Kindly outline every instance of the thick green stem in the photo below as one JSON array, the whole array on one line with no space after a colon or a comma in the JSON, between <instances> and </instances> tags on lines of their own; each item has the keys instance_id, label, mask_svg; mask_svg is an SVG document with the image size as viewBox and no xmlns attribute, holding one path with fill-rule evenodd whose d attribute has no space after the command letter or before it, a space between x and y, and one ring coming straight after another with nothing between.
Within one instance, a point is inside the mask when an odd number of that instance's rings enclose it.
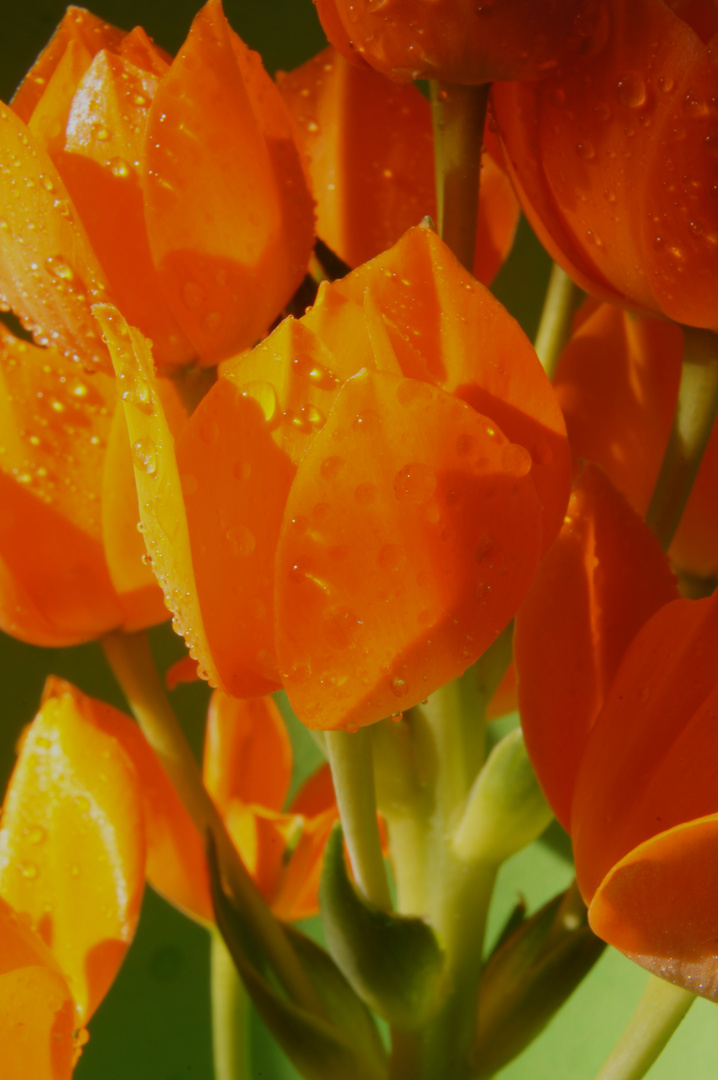
<instances>
[{"instance_id":1,"label":"thick green stem","mask_svg":"<svg viewBox=\"0 0 718 1080\"><path fill-rule=\"evenodd\" d=\"M250 922L285 990L295 1002L314 1012L321 1012L322 1008L280 924L270 912L243 863L209 794L204 786L197 764L169 702L155 666L146 633L127 634L113 633L105 637L102 642L106 657L135 717L202 836L212 833L216 844L220 868L236 905Z\"/></svg>"},{"instance_id":2,"label":"thick green stem","mask_svg":"<svg viewBox=\"0 0 718 1080\"><path fill-rule=\"evenodd\" d=\"M710 331L684 327L684 356L678 400L671 432L658 479L645 520L665 550L669 547L679 525L709 438L718 406L718 335Z\"/></svg>"},{"instance_id":3,"label":"thick green stem","mask_svg":"<svg viewBox=\"0 0 718 1080\"><path fill-rule=\"evenodd\" d=\"M597 1075L595 1080L641 1080L656 1060L687 1013L695 998L690 992L651 975L633 1016L611 1055Z\"/></svg>"},{"instance_id":4,"label":"thick green stem","mask_svg":"<svg viewBox=\"0 0 718 1080\"><path fill-rule=\"evenodd\" d=\"M249 999L230 954L220 934L213 930L211 937L211 976L212 1034L214 1069L214 1080L252 1080L249 1021L250 1015Z\"/></svg>"},{"instance_id":5,"label":"thick green stem","mask_svg":"<svg viewBox=\"0 0 718 1080\"><path fill-rule=\"evenodd\" d=\"M364 729L352 733L341 731L327 731L326 744L343 831L356 881L365 898L378 907L387 910L392 907L377 820L377 810L370 734Z\"/></svg>"},{"instance_id":6,"label":"thick green stem","mask_svg":"<svg viewBox=\"0 0 718 1080\"><path fill-rule=\"evenodd\" d=\"M542 311L541 317L534 344L535 349L549 379L553 379L561 352L571 336L572 317L581 294L580 290L560 266L554 263L552 269Z\"/></svg>"},{"instance_id":7,"label":"thick green stem","mask_svg":"<svg viewBox=\"0 0 718 1080\"><path fill-rule=\"evenodd\" d=\"M473 273L475 251L482 141L490 85L467 86L432 80L431 89L437 204L437 224L439 235L468 270Z\"/></svg>"}]
</instances>

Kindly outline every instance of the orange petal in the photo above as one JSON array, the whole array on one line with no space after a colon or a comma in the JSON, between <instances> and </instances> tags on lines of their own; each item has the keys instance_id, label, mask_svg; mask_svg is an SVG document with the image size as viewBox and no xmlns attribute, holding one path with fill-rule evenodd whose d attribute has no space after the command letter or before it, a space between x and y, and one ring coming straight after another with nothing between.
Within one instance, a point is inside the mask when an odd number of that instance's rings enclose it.
<instances>
[{"instance_id":1,"label":"orange petal","mask_svg":"<svg viewBox=\"0 0 718 1080\"><path fill-rule=\"evenodd\" d=\"M167 671L165 677L165 683L169 691L174 690L179 685L183 683L191 683L199 680L198 666L196 660L188 656L185 656L173 664Z\"/></svg>"},{"instance_id":2,"label":"orange petal","mask_svg":"<svg viewBox=\"0 0 718 1080\"><path fill-rule=\"evenodd\" d=\"M627 652L601 714L597 718L577 776L572 813L572 824L578 881L584 896L590 899L609 869L646 839L682 823L716 813L715 763L718 757L718 734L715 719L718 697L718 676L714 659L718 645L718 595L704 601L677 601L662 608L645 626Z\"/></svg>"},{"instance_id":3,"label":"orange petal","mask_svg":"<svg viewBox=\"0 0 718 1080\"><path fill-rule=\"evenodd\" d=\"M5 167L0 173L0 304L13 309L41 345L53 344L64 354L88 367L109 367L107 353L99 339L90 309L93 300L102 299L106 288L103 273L58 172L41 144L10 109L0 103L0 151Z\"/></svg>"},{"instance_id":4,"label":"orange petal","mask_svg":"<svg viewBox=\"0 0 718 1080\"><path fill-rule=\"evenodd\" d=\"M148 111L160 81L157 76L143 70L122 57L102 51L97 54L76 88L69 116L64 152L54 159L105 273L115 302L127 319L152 339L156 361L161 367L185 363L194 356L194 349L168 307L154 265L148 242L140 177L144 172Z\"/></svg>"},{"instance_id":5,"label":"orange petal","mask_svg":"<svg viewBox=\"0 0 718 1080\"><path fill-rule=\"evenodd\" d=\"M202 665L207 676L216 682L218 677L205 632L196 591L192 558L180 477L174 450L174 439L156 384L149 345L139 332L128 326L118 311L109 305L97 305L93 310L110 349L117 376L127 388L122 397L131 445L140 512L146 546L169 607L176 614L172 624L184 637L192 654Z\"/></svg>"},{"instance_id":6,"label":"orange petal","mask_svg":"<svg viewBox=\"0 0 718 1080\"><path fill-rule=\"evenodd\" d=\"M65 981L53 957L42 941L19 919L11 907L0 899L0 1043L2 1054L4 1080L69 1080L72 1074L73 1054L74 1005Z\"/></svg>"},{"instance_id":7,"label":"orange petal","mask_svg":"<svg viewBox=\"0 0 718 1080\"><path fill-rule=\"evenodd\" d=\"M517 680L515 664L511 662L487 707L487 719L491 720L499 718L518 709Z\"/></svg>"},{"instance_id":8,"label":"orange petal","mask_svg":"<svg viewBox=\"0 0 718 1080\"><path fill-rule=\"evenodd\" d=\"M530 343L518 324L488 291L470 277L435 234L428 228L413 228L388 252L348 275L333 286L341 294L362 303L364 289L370 289L381 312L403 375L425 380L467 401L476 411L495 420L508 438L530 450L533 461L532 478L543 504L543 546L545 551L560 527L569 493L570 461L564 423L556 396Z\"/></svg>"},{"instance_id":9,"label":"orange petal","mask_svg":"<svg viewBox=\"0 0 718 1080\"><path fill-rule=\"evenodd\" d=\"M718 965L716 959L716 909L718 905L718 865L714 856L718 839L718 814L712 814L661 833L638 846L611 869L599 886L589 907L589 921L595 933L652 973L713 1001L718 1000Z\"/></svg>"},{"instance_id":10,"label":"orange petal","mask_svg":"<svg viewBox=\"0 0 718 1080\"><path fill-rule=\"evenodd\" d=\"M105 442L109 427L108 412L114 411L115 381L102 373L81 374L77 365L51 349L44 350L17 339L0 327L0 439L4 447L0 485L3 512L0 522L0 556L13 586L0 588L0 608L3 627L17 636L37 644L58 645L87 641L121 624L122 614L106 565L102 540L100 499Z\"/></svg>"},{"instance_id":11,"label":"orange petal","mask_svg":"<svg viewBox=\"0 0 718 1080\"><path fill-rule=\"evenodd\" d=\"M289 117L276 87L265 73L258 56L250 52L228 26L218 0L210 0L196 18L188 38L158 90L150 112L147 136L146 209L150 245L170 306L204 362L213 363L254 344L291 297L304 277L313 241L313 209Z\"/></svg>"},{"instance_id":12,"label":"orange petal","mask_svg":"<svg viewBox=\"0 0 718 1080\"><path fill-rule=\"evenodd\" d=\"M271 905L280 883L288 840L296 830L297 822L291 815L280 814L255 805L248 806L234 799L228 806L225 817L228 830L248 870L265 900Z\"/></svg>"},{"instance_id":13,"label":"orange petal","mask_svg":"<svg viewBox=\"0 0 718 1080\"><path fill-rule=\"evenodd\" d=\"M25 914L52 951L66 977L75 1000L77 1025L84 1025L110 987L134 933L143 892L145 855L142 813L136 771L115 740L86 722L81 716L71 695L46 700L26 735L6 797L0 835L0 892L19 913Z\"/></svg>"},{"instance_id":14,"label":"orange petal","mask_svg":"<svg viewBox=\"0 0 718 1080\"><path fill-rule=\"evenodd\" d=\"M63 149L67 124L76 88L92 61L91 55L80 41L71 40L49 79L42 95L28 120L28 129L54 160Z\"/></svg>"},{"instance_id":15,"label":"orange petal","mask_svg":"<svg viewBox=\"0 0 718 1080\"><path fill-rule=\"evenodd\" d=\"M578 476L561 533L541 564L526 599L517 616L514 639L514 654L518 677L519 706L527 747L540 781L554 812L565 827L571 827L571 804L578 768L591 730L625 652L638 630L661 606L678 597L676 585L665 558L652 533L597 466L586 466Z\"/></svg>"},{"instance_id":16,"label":"orange petal","mask_svg":"<svg viewBox=\"0 0 718 1080\"><path fill-rule=\"evenodd\" d=\"M278 76L278 85L295 121L317 200L317 232L322 238L349 266L358 266L393 245L410 226L418 224L426 214L436 218L432 127L429 103L414 85L393 83L367 66L350 64L331 46L290 74ZM518 204L504 171L487 155L483 160L475 275L486 284L492 279L510 249L518 219Z\"/></svg>"},{"instance_id":17,"label":"orange petal","mask_svg":"<svg viewBox=\"0 0 718 1080\"><path fill-rule=\"evenodd\" d=\"M143 70L160 77L164 76L172 62L172 56L156 44L147 34L142 27L138 26L124 36L117 51L121 56Z\"/></svg>"},{"instance_id":18,"label":"orange petal","mask_svg":"<svg viewBox=\"0 0 718 1080\"><path fill-rule=\"evenodd\" d=\"M462 402L427 384L387 374L364 371L344 384L326 424L302 460L290 492L277 551L276 649L284 684L297 716L314 728L357 727L415 704L465 669L487 648L516 610L527 589L538 560L540 537L538 500L530 477L531 459L526 449L512 445L496 427Z\"/></svg>"},{"instance_id":19,"label":"orange petal","mask_svg":"<svg viewBox=\"0 0 718 1080\"><path fill-rule=\"evenodd\" d=\"M279 708L270 696L242 702L216 690L211 699L208 713L203 764L204 782L222 812L227 811L232 801L255 804L276 811L281 811L291 780L292 764L291 744Z\"/></svg>"},{"instance_id":20,"label":"orange petal","mask_svg":"<svg viewBox=\"0 0 718 1080\"><path fill-rule=\"evenodd\" d=\"M272 909L277 917L286 921L304 919L317 914L319 910L318 893L325 847L338 816L337 808L333 807L304 822L299 840L287 863L278 889L272 903Z\"/></svg>"},{"instance_id":21,"label":"orange petal","mask_svg":"<svg viewBox=\"0 0 718 1080\"><path fill-rule=\"evenodd\" d=\"M104 703L85 695L65 681L52 678L46 684L43 701L69 696L84 722L117 741L133 764L138 778L144 819L147 849L146 876L154 889L181 909L206 921L213 921L213 911L210 897L204 838L199 834L181 800L137 724L124 714Z\"/></svg>"},{"instance_id":22,"label":"orange petal","mask_svg":"<svg viewBox=\"0 0 718 1080\"><path fill-rule=\"evenodd\" d=\"M292 801L291 808L292 813L309 818L317 817L327 810L336 806L336 800L330 766L326 762L310 776L302 785Z\"/></svg>"},{"instance_id":23,"label":"orange petal","mask_svg":"<svg viewBox=\"0 0 718 1080\"><path fill-rule=\"evenodd\" d=\"M69 6L52 37L21 83L12 100L12 108L20 118L27 123L44 92L47 84L71 43L87 57L87 67L94 54L102 49L117 50L125 36L124 32L98 18L90 12L79 7Z\"/></svg>"}]
</instances>

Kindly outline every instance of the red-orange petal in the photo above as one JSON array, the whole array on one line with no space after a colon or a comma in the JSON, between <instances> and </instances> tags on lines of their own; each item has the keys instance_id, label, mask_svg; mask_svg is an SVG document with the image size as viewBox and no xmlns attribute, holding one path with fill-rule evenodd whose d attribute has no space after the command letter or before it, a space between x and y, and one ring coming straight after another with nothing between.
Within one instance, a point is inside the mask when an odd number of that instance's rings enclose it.
<instances>
[{"instance_id":1,"label":"red-orange petal","mask_svg":"<svg viewBox=\"0 0 718 1080\"><path fill-rule=\"evenodd\" d=\"M289 921L307 918L317 914L319 910L318 893L325 847L338 816L338 810L334 807L303 821L301 836L285 867L282 878L272 903L272 909L278 918Z\"/></svg>"},{"instance_id":2,"label":"red-orange petal","mask_svg":"<svg viewBox=\"0 0 718 1080\"><path fill-rule=\"evenodd\" d=\"M0 1039L4 1080L69 1080L72 1074L73 1054L74 1005L66 983L53 957L40 938L24 925L10 906L0 899Z\"/></svg>"},{"instance_id":3,"label":"red-orange petal","mask_svg":"<svg viewBox=\"0 0 718 1080\"><path fill-rule=\"evenodd\" d=\"M589 908L589 921L595 933L652 973L713 1001L718 1001L718 963L716 959L716 911L718 907L718 862L714 859L718 835L718 814L712 814L662 832L641 844L612 868L598 887Z\"/></svg>"},{"instance_id":4,"label":"red-orange petal","mask_svg":"<svg viewBox=\"0 0 718 1080\"><path fill-rule=\"evenodd\" d=\"M145 847L140 794L136 771L116 740L85 722L70 694L45 701L25 737L5 800L0 839L0 894L20 913L24 913L50 948L65 975L75 1001L77 1025L83 1025L105 995L121 963L136 926L144 887Z\"/></svg>"},{"instance_id":5,"label":"red-orange petal","mask_svg":"<svg viewBox=\"0 0 718 1080\"><path fill-rule=\"evenodd\" d=\"M564 423L556 396L526 335L501 304L465 271L432 230L418 227L409 230L393 248L335 284L336 291L360 304L368 288L377 304L403 375L429 382L468 402L481 415L491 417L512 442L525 446L533 458L532 479L541 498L543 522L543 547L546 551L560 527L570 490L570 456Z\"/></svg>"},{"instance_id":6,"label":"red-orange petal","mask_svg":"<svg viewBox=\"0 0 718 1080\"><path fill-rule=\"evenodd\" d=\"M528 587L539 557L540 531L538 499L530 476L531 458L526 449L511 444L497 427L463 403L428 384L383 373L363 371L345 383L327 420L300 465L291 488L278 545L275 613L277 655L284 684L297 715L311 727L333 728L365 725L416 703L465 669L487 648L515 612Z\"/></svg>"},{"instance_id":7,"label":"red-orange petal","mask_svg":"<svg viewBox=\"0 0 718 1080\"><path fill-rule=\"evenodd\" d=\"M662 608L644 627L627 652L601 714L596 719L577 777L572 812L572 824L578 884L589 901L608 871L642 842L672 827L717 812L715 763L718 758L718 736L715 719L718 702L718 675L714 661L718 644L718 595L703 601L677 601Z\"/></svg>"},{"instance_id":8,"label":"red-orange petal","mask_svg":"<svg viewBox=\"0 0 718 1080\"><path fill-rule=\"evenodd\" d=\"M154 356L159 367L178 366L193 358L195 350L169 308L155 270L147 236L141 179L146 167L146 131L150 106L159 85L159 77L104 49L96 55L74 91L63 147L54 159L104 271L114 301L131 324L138 326L153 342Z\"/></svg>"},{"instance_id":9,"label":"red-orange petal","mask_svg":"<svg viewBox=\"0 0 718 1080\"><path fill-rule=\"evenodd\" d=\"M62 353L90 368L97 366L109 369L107 353L99 338L90 310L91 304L105 295L106 281L83 226L71 202L64 184L44 147L9 108L0 103L0 152L5 166L0 173L0 306L12 308L41 345L53 344Z\"/></svg>"},{"instance_id":10,"label":"red-orange petal","mask_svg":"<svg viewBox=\"0 0 718 1080\"><path fill-rule=\"evenodd\" d=\"M67 9L52 37L24 78L12 100L12 108L23 121L28 122L58 65L61 61L69 45L73 44L86 56L86 67L95 53L102 49L114 50L121 46L125 32L100 19L87 10L71 5Z\"/></svg>"},{"instance_id":11,"label":"red-orange petal","mask_svg":"<svg viewBox=\"0 0 718 1080\"><path fill-rule=\"evenodd\" d=\"M284 306L303 279L313 243L313 207L286 107L257 55L249 51L226 23L219 0L210 0L196 18L188 38L158 90L150 112L147 136L147 169L144 180L149 243L170 305L203 362L213 363L254 344Z\"/></svg>"},{"instance_id":12,"label":"red-orange petal","mask_svg":"<svg viewBox=\"0 0 718 1080\"><path fill-rule=\"evenodd\" d=\"M392 246L408 228L419 223L425 215L436 217L432 127L429 103L414 85L393 83L367 66L358 67L348 62L332 46L292 72L278 76L278 84L294 118L317 201L317 233L349 266L358 266ZM518 219L518 204L506 174L488 154L483 158L474 275L488 285L511 247Z\"/></svg>"},{"instance_id":13,"label":"red-orange petal","mask_svg":"<svg viewBox=\"0 0 718 1080\"><path fill-rule=\"evenodd\" d=\"M53 349L41 349L13 337L5 328L0 327L0 441L4 448L0 478L3 511L0 521L0 556L12 585L0 587L0 621L3 628L17 637L42 645L67 645L89 640L122 624L122 612L107 568L103 546L100 499L106 441L115 400L114 380L102 373L87 375Z\"/></svg>"},{"instance_id":14,"label":"red-orange petal","mask_svg":"<svg viewBox=\"0 0 718 1080\"><path fill-rule=\"evenodd\" d=\"M579 473L561 533L541 564L526 599L515 618L514 653L518 679L519 706L527 748L542 787L558 819L567 829L571 827L571 804L577 772L591 730L627 647L643 625L661 606L678 597L676 586L666 559L652 533L598 467L588 465Z\"/></svg>"},{"instance_id":15,"label":"red-orange petal","mask_svg":"<svg viewBox=\"0 0 718 1080\"><path fill-rule=\"evenodd\" d=\"M215 690L211 699L208 713L203 764L203 775L205 784L221 812L225 812L232 801L258 805L277 812L282 809L291 780L292 764L291 744L279 709L271 696L242 701Z\"/></svg>"}]
</instances>

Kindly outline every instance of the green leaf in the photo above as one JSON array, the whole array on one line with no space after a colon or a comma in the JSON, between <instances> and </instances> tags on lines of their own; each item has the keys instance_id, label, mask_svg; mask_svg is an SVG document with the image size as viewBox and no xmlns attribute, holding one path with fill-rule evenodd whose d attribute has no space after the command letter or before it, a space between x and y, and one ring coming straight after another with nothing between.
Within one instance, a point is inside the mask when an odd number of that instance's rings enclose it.
<instances>
[{"instance_id":1,"label":"green leaf","mask_svg":"<svg viewBox=\"0 0 718 1080\"><path fill-rule=\"evenodd\" d=\"M378 909L360 897L349 879L345 865L341 828L335 827L325 853L320 890L320 906L327 945L338 966L363 1000L392 1025L405 1029L415 1028L424 1022L439 1004L443 974L443 954L432 929L421 919L390 914Z\"/></svg>"},{"instance_id":2,"label":"green leaf","mask_svg":"<svg viewBox=\"0 0 718 1080\"><path fill-rule=\"evenodd\" d=\"M315 1015L287 1000L272 983L270 971L240 914L234 907L222 887L214 846L210 841L208 851L211 890L217 923L252 1002L265 1024L288 1057L306 1080L387 1080L386 1055L371 1015L328 955L317 945L298 931L285 926L285 931L324 1007L325 1016Z\"/></svg>"}]
</instances>

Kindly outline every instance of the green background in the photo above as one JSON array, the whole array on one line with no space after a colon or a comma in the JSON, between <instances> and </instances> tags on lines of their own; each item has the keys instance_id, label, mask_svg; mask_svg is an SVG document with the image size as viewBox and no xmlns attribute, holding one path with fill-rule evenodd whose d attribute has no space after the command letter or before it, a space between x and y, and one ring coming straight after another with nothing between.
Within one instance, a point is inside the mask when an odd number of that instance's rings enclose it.
<instances>
[{"instance_id":1,"label":"green background","mask_svg":"<svg viewBox=\"0 0 718 1080\"><path fill-rule=\"evenodd\" d=\"M91 1039L75 1072L79 1080L212 1080L208 986L208 942L204 931L185 919L148 890L136 939L116 982L91 1024ZM629 1018L646 979L643 972L609 949L587 980L533 1046L499 1075L505 1080L591 1080ZM0 782L4 785L12 767L16 737L35 712L44 678L50 672L69 678L87 692L119 705L123 703L96 645L70 650L40 650L0 636ZM225 0L227 17L246 42L261 53L269 70L290 69L320 49L325 41L310 0ZM554 826L543 840L509 862L502 871L490 918L489 939L496 934L508 911L522 895L533 910L571 880L570 850L565 836ZM22 5L0 0L0 97L6 101L50 35L65 7L59 0L26 0ZM680 1075L696 1080L714 1080L718 1072L718 1016L713 1005L699 1000L650 1075L652 1080L674 1080ZM531 335L535 329L549 263L524 224L513 253L493 288ZM194 0L98 0L93 11L127 30L139 22L166 50L175 51L184 39L196 9ZM256 1080L283 1080L296 1075L271 1044L258 1022L252 1030ZM205 686L180 687L171 695L196 750L201 747ZM152 642L162 671L183 651L167 625L152 632ZM297 724L292 728L298 777L313 765L317 750Z\"/></svg>"}]
</instances>

